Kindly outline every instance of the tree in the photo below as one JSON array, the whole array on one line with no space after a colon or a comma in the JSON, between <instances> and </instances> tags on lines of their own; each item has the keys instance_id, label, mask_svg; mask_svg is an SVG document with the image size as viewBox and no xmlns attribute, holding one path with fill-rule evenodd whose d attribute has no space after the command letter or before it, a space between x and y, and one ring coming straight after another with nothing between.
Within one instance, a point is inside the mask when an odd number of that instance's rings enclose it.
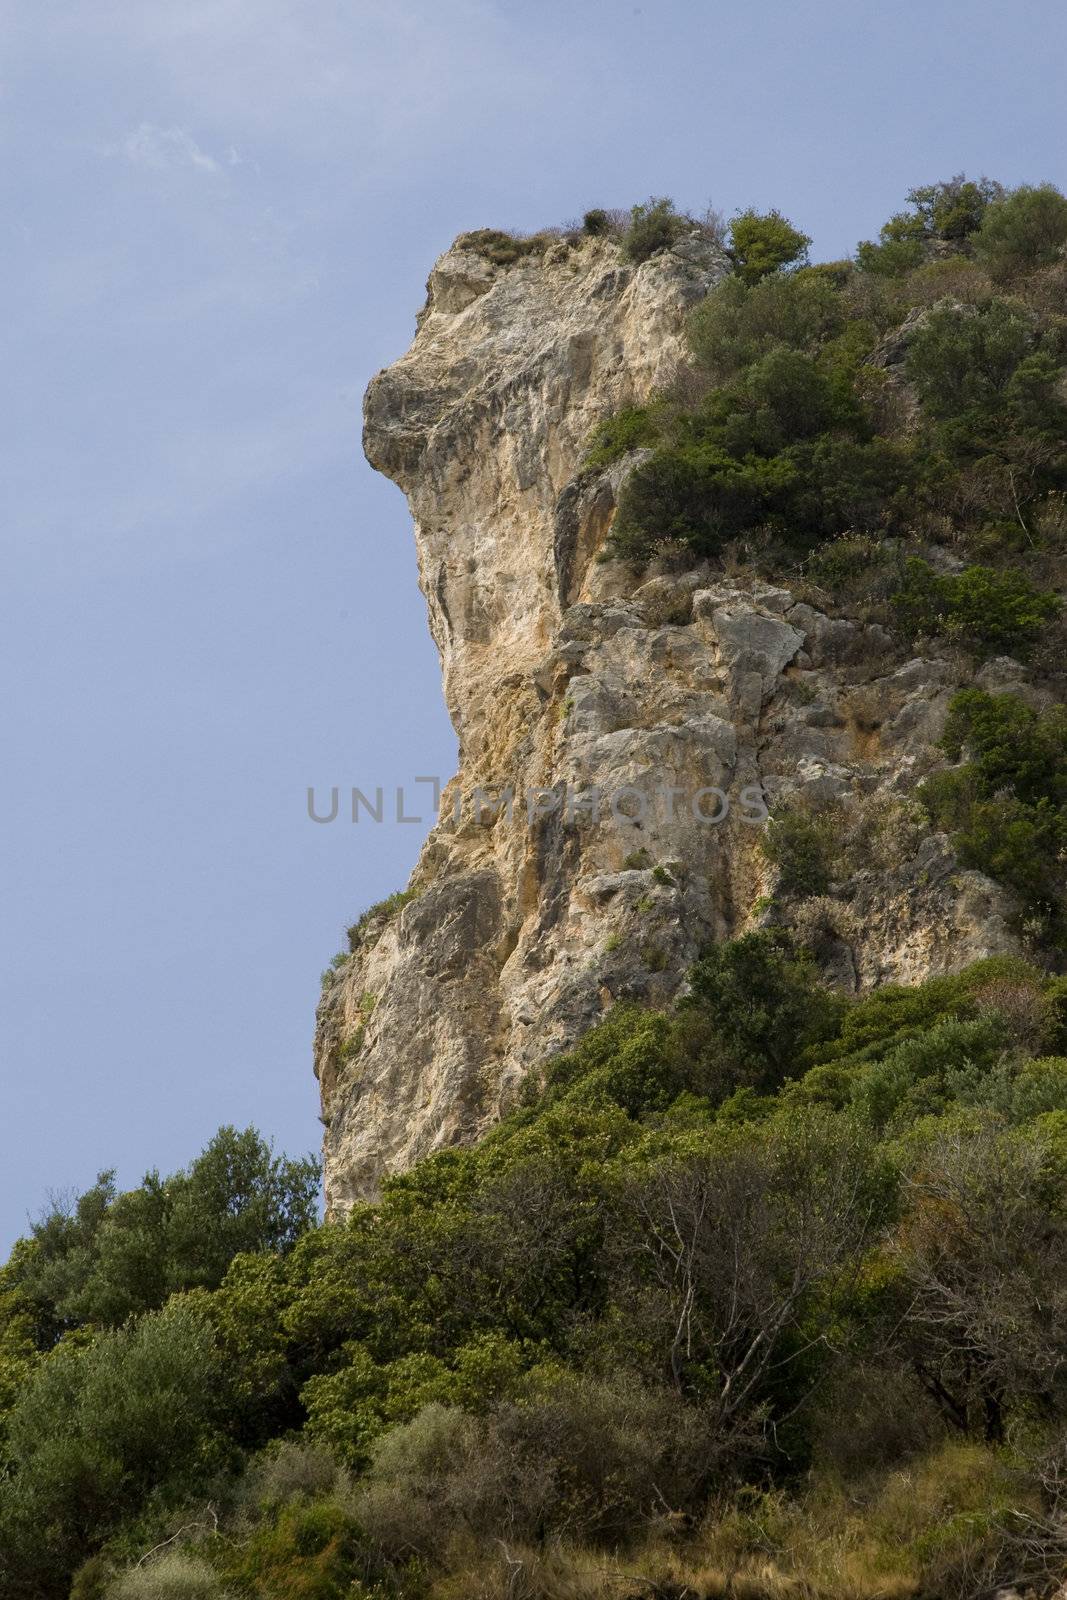
<instances>
[{"instance_id":1,"label":"tree","mask_svg":"<svg viewBox=\"0 0 1067 1600\"><path fill-rule=\"evenodd\" d=\"M678 1393L698 1401L707 1414L720 1462L760 1446L769 1423L785 1421L804 1400L825 1369L839 1315L879 1221L884 1196L881 1175L858 1128L816 1112L796 1116L787 1128L718 1139L699 1153L666 1160L624 1184L624 1224L608 1246L615 1263L616 1302L628 1308L628 1338L633 1349L653 1349L664 1363L662 1375Z\"/></svg>"},{"instance_id":2,"label":"tree","mask_svg":"<svg viewBox=\"0 0 1067 1600\"><path fill-rule=\"evenodd\" d=\"M214 1289L221 1281L231 1260L239 1253L287 1252L315 1222L319 1169L315 1158L294 1159L274 1155L271 1147L253 1127L242 1131L223 1126L188 1170L169 1181L170 1212L168 1231L169 1273L171 1290L199 1285Z\"/></svg>"},{"instance_id":3,"label":"tree","mask_svg":"<svg viewBox=\"0 0 1067 1600\"><path fill-rule=\"evenodd\" d=\"M906 371L931 417L942 419L976 411L992 416L1001 405L1015 371L1034 345L1033 324L1021 308L1004 300L994 300L979 310L949 306L932 310L912 336L908 347Z\"/></svg>"},{"instance_id":4,"label":"tree","mask_svg":"<svg viewBox=\"0 0 1067 1600\"><path fill-rule=\"evenodd\" d=\"M906 1185L907 1208L891 1246L910 1294L906 1329L915 1369L951 1424L962 1431L977 1428L993 1443L1002 1439L1007 1412L1024 1408L1043 1421L1062 1415L1067 1392L1067 1229L1063 1205L1063 1113L1053 1113L1050 1128L1005 1132L992 1127L946 1132L926 1150Z\"/></svg>"},{"instance_id":5,"label":"tree","mask_svg":"<svg viewBox=\"0 0 1067 1600\"><path fill-rule=\"evenodd\" d=\"M907 199L921 220L927 236L956 242L972 235L979 229L989 205L1003 198L1005 191L1001 184L984 176L977 180L969 180L961 173L948 180L914 188L908 192Z\"/></svg>"},{"instance_id":6,"label":"tree","mask_svg":"<svg viewBox=\"0 0 1067 1600\"><path fill-rule=\"evenodd\" d=\"M769 931L752 933L715 947L692 968L689 1005L707 1012L716 1038L729 1064L730 1077L760 1089L774 1088L801 1066L803 1054L811 1046L832 1035L844 1003L820 983L813 962L795 953L783 935Z\"/></svg>"},{"instance_id":7,"label":"tree","mask_svg":"<svg viewBox=\"0 0 1067 1600\"><path fill-rule=\"evenodd\" d=\"M921 265L928 253L927 245L938 240L960 246L977 232L990 206L1004 196L1003 186L985 177L976 181L959 174L948 180L914 188L906 195L912 210L895 214L881 227L878 244L864 240L857 248L857 263L862 270L881 276L900 276Z\"/></svg>"},{"instance_id":8,"label":"tree","mask_svg":"<svg viewBox=\"0 0 1067 1600\"><path fill-rule=\"evenodd\" d=\"M783 267L804 261L812 239L799 231L776 208L764 214L750 208L738 213L731 222L729 252L735 264L735 269L746 284L752 284Z\"/></svg>"},{"instance_id":9,"label":"tree","mask_svg":"<svg viewBox=\"0 0 1067 1600\"><path fill-rule=\"evenodd\" d=\"M8 1473L0 1489L0 1588L6 1596L31 1595L37 1600L66 1597L71 1573L114 1528L145 1504L152 1491L191 1492L197 1470L209 1468L211 1439L223 1392L214 1339L206 1321L186 1306L178 1303L127 1328L102 1335L86 1350L64 1342L47 1358L10 1413L7 1442Z\"/></svg>"},{"instance_id":10,"label":"tree","mask_svg":"<svg viewBox=\"0 0 1067 1600\"><path fill-rule=\"evenodd\" d=\"M736 274L724 279L694 308L689 325L690 344L702 369L718 382L726 382L778 345L810 353L840 331L845 319L842 299L828 273L815 267L787 274L769 274L749 286Z\"/></svg>"},{"instance_id":11,"label":"tree","mask_svg":"<svg viewBox=\"0 0 1067 1600\"><path fill-rule=\"evenodd\" d=\"M315 1221L319 1166L315 1160L277 1157L256 1130L223 1127L189 1168L166 1179L151 1171L138 1189L116 1195L113 1173L105 1173L73 1205L58 1201L34 1227L31 1240L12 1267L13 1279L33 1309L41 1348L49 1348L65 1331L82 1324L118 1327L128 1318L161 1306L170 1293L195 1287L216 1288L237 1253L286 1252Z\"/></svg>"},{"instance_id":12,"label":"tree","mask_svg":"<svg viewBox=\"0 0 1067 1600\"><path fill-rule=\"evenodd\" d=\"M1051 263L1059 258L1067 241L1067 199L1054 185L1048 183L1036 186L1020 186L989 206L975 237L975 248L979 259L995 282L1006 282L1021 274Z\"/></svg>"}]
</instances>

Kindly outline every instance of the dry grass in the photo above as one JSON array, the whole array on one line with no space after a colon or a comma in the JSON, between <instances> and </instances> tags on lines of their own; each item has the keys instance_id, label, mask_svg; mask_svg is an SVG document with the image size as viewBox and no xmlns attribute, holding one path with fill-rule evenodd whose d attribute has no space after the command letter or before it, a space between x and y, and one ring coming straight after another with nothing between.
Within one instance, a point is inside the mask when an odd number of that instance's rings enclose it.
<instances>
[{"instance_id":1,"label":"dry grass","mask_svg":"<svg viewBox=\"0 0 1067 1600\"><path fill-rule=\"evenodd\" d=\"M664 1526L651 1532L631 1550L615 1555L559 1542L540 1548L499 1542L488 1559L484 1545L450 1551L449 1571L430 1587L430 1600L909 1600L920 1594L937 1594L941 1600L965 1600L1002 1576L1002 1534L1008 1505L1030 1510L1028 1499L1002 1457L978 1444L948 1442L926 1452L905 1468L849 1484L824 1482L818 1490L794 1499L782 1494L754 1495L744 1506L715 1508L696 1532L680 1536Z\"/></svg>"}]
</instances>

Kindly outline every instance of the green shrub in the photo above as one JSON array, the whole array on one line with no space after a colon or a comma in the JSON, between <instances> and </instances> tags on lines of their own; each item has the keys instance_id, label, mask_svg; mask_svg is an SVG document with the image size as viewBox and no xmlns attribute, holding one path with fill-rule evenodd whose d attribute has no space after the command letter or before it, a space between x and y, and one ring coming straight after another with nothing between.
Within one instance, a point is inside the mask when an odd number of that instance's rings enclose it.
<instances>
[{"instance_id":1,"label":"green shrub","mask_svg":"<svg viewBox=\"0 0 1067 1600\"><path fill-rule=\"evenodd\" d=\"M783 488L768 510L777 517L784 539L795 550L805 551L824 540L849 531L860 534L871 530L889 534L898 523L913 472L907 448L894 440L879 437L863 440L832 433L788 447L775 461Z\"/></svg>"},{"instance_id":2,"label":"green shrub","mask_svg":"<svg viewBox=\"0 0 1067 1600\"><path fill-rule=\"evenodd\" d=\"M1002 402L1015 369L1032 348L1034 337L1033 321L1018 307L999 299L979 308L942 307L933 309L909 341L906 363L907 377L914 383L929 414L936 418L955 417L975 409L987 412Z\"/></svg>"},{"instance_id":3,"label":"green shrub","mask_svg":"<svg viewBox=\"0 0 1067 1600\"><path fill-rule=\"evenodd\" d=\"M1003 198L1004 190L999 183L984 177L978 180L968 180L962 173L949 180L915 188L908 192L907 199L923 222L927 236L958 242L973 235L981 226L989 206Z\"/></svg>"},{"instance_id":4,"label":"green shrub","mask_svg":"<svg viewBox=\"0 0 1067 1600\"><path fill-rule=\"evenodd\" d=\"M907 449L888 439L870 436L863 408L852 392L848 371L856 355L842 356L843 369L780 345L772 347L731 383L709 395L696 410L673 420L659 418L663 441L623 484L611 541L612 553L641 560L663 547L682 542L702 556L715 555L731 539L766 527L795 549L803 549L843 531L888 524L911 474Z\"/></svg>"},{"instance_id":5,"label":"green shrub","mask_svg":"<svg viewBox=\"0 0 1067 1600\"><path fill-rule=\"evenodd\" d=\"M714 1037L731 1066L731 1088L743 1083L760 1090L777 1086L796 1066L806 1051L832 1035L842 1012L842 1003L821 984L813 961L794 950L786 937L777 931L754 932L710 951L692 968L690 1006L698 1007L708 1016Z\"/></svg>"},{"instance_id":6,"label":"green shrub","mask_svg":"<svg viewBox=\"0 0 1067 1600\"><path fill-rule=\"evenodd\" d=\"M884 277L901 277L919 267L926 258L926 247L931 241L941 240L959 245L976 233L981 226L990 206L1001 198L1004 191L1000 185L990 179L970 180L961 174L949 180L912 189L906 196L912 210L893 215L880 231L879 244L863 241L857 248L857 264L865 272Z\"/></svg>"},{"instance_id":7,"label":"green shrub","mask_svg":"<svg viewBox=\"0 0 1067 1600\"><path fill-rule=\"evenodd\" d=\"M830 280L815 267L789 273L765 275L750 286L737 276L726 277L695 308L689 319L689 338L697 362L719 382L726 382L777 345L811 353L844 328L845 312L841 296Z\"/></svg>"},{"instance_id":8,"label":"green shrub","mask_svg":"<svg viewBox=\"0 0 1067 1600\"><path fill-rule=\"evenodd\" d=\"M624 1538L660 1494L673 1506L690 1500L713 1452L698 1412L667 1392L647 1389L624 1373L605 1380L551 1368L532 1376L520 1403L507 1402L478 1421L453 1408L431 1406L381 1440L356 1508L362 1525L389 1555L412 1551L427 1560L439 1557L451 1539L468 1532L487 1539L532 1540L568 1531L597 1542Z\"/></svg>"},{"instance_id":9,"label":"green shrub","mask_svg":"<svg viewBox=\"0 0 1067 1600\"><path fill-rule=\"evenodd\" d=\"M225 1575L241 1593L263 1596L265 1600L348 1600L361 1592L358 1584L366 1565L361 1535L354 1517L341 1503L327 1500L289 1504L237 1545L224 1567Z\"/></svg>"},{"instance_id":10,"label":"green shrub","mask_svg":"<svg viewBox=\"0 0 1067 1600\"><path fill-rule=\"evenodd\" d=\"M869 596L875 590L899 587L902 563L897 549L872 535L843 534L816 548L804 566L805 574L817 585L825 589L838 601Z\"/></svg>"},{"instance_id":11,"label":"green shrub","mask_svg":"<svg viewBox=\"0 0 1067 1600\"><path fill-rule=\"evenodd\" d=\"M283 1439L267 1450L252 1465L242 1483L242 1499L264 1511L271 1512L296 1501L327 1498L341 1485L343 1474L336 1457L322 1446L306 1440Z\"/></svg>"},{"instance_id":12,"label":"green shrub","mask_svg":"<svg viewBox=\"0 0 1067 1600\"><path fill-rule=\"evenodd\" d=\"M33 1246L20 1261L17 1277L22 1291L37 1310L41 1345L49 1346L64 1330L84 1324L119 1326L129 1317L161 1306L169 1294L195 1287L216 1288L234 1257L243 1252L287 1252L315 1222L320 1166L314 1158L295 1160L276 1155L255 1129L223 1127L186 1170L164 1178L150 1172L139 1188L117 1196L107 1173L72 1208L55 1207L33 1228Z\"/></svg>"},{"instance_id":13,"label":"green shrub","mask_svg":"<svg viewBox=\"0 0 1067 1600\"><path fill-rule=\"evenodd\" d=\"M608 466L633 450L655 444L658 437L658 428L652 411L648 406L625 408L604 420L594 431L583 464L586 468L598 470Z\"/></svg>"},{"instance_id":14,"label":"green shrub","mask_svg":"<svg viewBox=\"0 0 1067 1600\"><path fill-rule=\"evenodd\" d=\"M638 264L647 260L656 253L670 248L687 225L688 220L676 212L672 199L665 197L652 197L647 201L632 208L630 225L623 238L623 252L627 259Z\"/></svg>"},{"instance_id":15,"label":"green shrub","mask_svg":"<svg viewBox=\"0 0 1067 1600\"><path fill-rule=\"evenodd\" d=\"M612 221L607 211L602 208L592 208L584 214L582 222L583 232L594 237L606 235L614 231Z\"/></svg>"},{"instance_id":16,"label":"green shrub","mask_svg":"<svg viewBox=\"0 0 1067 1600\"><path fill-rule=\"evenodd\" d=\"M1046 183L1038 186L1021 186L988 206L974 241L977 255L991 277L1003 283L1058 259L1067 240L1067 199L1054 185Z\"/></svg>"},{"instance_id":17,"label":"green shrub","mask_svg":"<svg viewBox=\"0 0 1067 1600\"><path fill-rule=\"evenodd\" d=\"M692 1086L691 1067L669 1022L663 1017L620 1004L607 1019L588 1032L574 1049L554 1059L547 1073L547 1092L571 1105L613 1104L635 1118L652 1111L665 1111L679 1094Z\"/></svg>"},{"instance_id":18,"label":"green shrub","mask_svg":"<svg viewBox=\"0 0 1067 1600\"><path fill-rule=\"evenodd\" d=\"M725 448L740 458L752 451L771 456L793 442L810 439L838 420L852 421L835 417L835 396L829 379L809 355L780 346L772 348L749 365L741 376L704 409Z\"/></svg>"},{"instance_id":19,"label":"green shrub","mask_svg":"<svg viewBox=\"0 0 1067 1600\"><path fill-rule=\"evenodd\" d=\"M469 232L456 239L457 246L479 254L496 266L506 267L533 256L542 255L548 246L558 242L557 236L547 232L524 236L497 229L482 229Z\"/></svg>"},{"instance_id":20,"label":"green shrub","mask_svg":"<svg viewBox=\"0 0 1067 1600\"><path fill-rule=\"evenodd\" d=\"M737 213L731 221L729 251L737 272L745 283L752 284L786 266L804 261L811 239L798 230L776 209L763 213L750 208Z\"/></svg>"},{"instance_id":21,"label":"green shrub","mask_svg":"<svg viewBox=\"0 0 1067 1600\"><path fill-rule=\"evenodd\" d=\"M622 865L624 871L636 870L641 871L649 869L652 865L652 857L647 848L643 847L630 853L624 858Z\"/></svg>"},{"instance_id":22,"label":"green shrub","mask_svg":"<svg viewBox=\"0 0 1067 1600\"><path fill-rule=\"evenodd\" d=\"M1057 806L1067 803L1067 713L1062 706L1040 713L1011 693L992 694L976 689L964 689L953 698L942 738L942 748L955 760L966 753L976 767L982 787L989 794L1009 789L1027 804L1045 800Z\"/></svg>"},{"instance_id":23,"label":"green shrub","mask_svg":"<svg viewBox=\"0 0 1067 1600\"><path fill-rule=\"evenodd\" d=\"M107 1600L108 1593L115 1579L116 1571L114 1562L102 1554L97 1554L82 1564L75 1573L71 1584L69 1600Z\"/></svg>"},{"instance_id":24,"label":"green shrub","mask_svg":"<svg viewBox=\"0 0 1067 1600\"><path fill-rule=\"evenodd\" d=\"M942 743L948 754L957 757L965 753L971 758L962 766L929 778L923 785L919 795L934 824L950 832L961 863L989 874L1014 890L1026 905L1048 921L1057 937L1063 914L1063 853L1067 838L1063 820L1067 789L1067 724L1061 707L1040 715L1011 695L990 695L978 690L966 690L953 699Z\"/></svg>"},{"instance_id":25,"label":"green shrub","mask_svg":"<svg viewBox=\"0 0 1067 1600\"><path fill-rule=\"evenodd\" d=\"M779 891L784 895L802 897L825 895L828 891L841 857L841 816L835 808L820 811L807 806L796 804L774 812L758 838L764 857L777 868Z\"/></svg>"},{"instance_id":26,"label":"green shrub","mask_svg":"<svg viewBox=\"0 0 1067 1600\"><path fill-rule=\"evenodd\" d=\"M87 1528L96 1544L143 1508L151 1495L165 1499L194 1490L199 1475L221 1459L215 1428L222 1398L219 1355L210 1325L178 1299L160 1312L100 1337L84 1350L62 1344L42 1365L9 1414L6 1451L9 1474L0 1503L0 1547L44 1593L84 1559Z\"/></svg>"},{"instance_id":27,"label":"green shrub","mask_svg":"<svg viewBox=\"0 0 1067 1600\"><path fill-rule=\"evenodd\" d=\"M1057 593L1038 589L1022 572L1011 568L1002 570L975 565L954 574L940 574L917 557L906 561L904 580L893 601L901 624L909 634L942 633L981 655L1004 653L1025 658L1048 623L1060 612L1061 602Z\"/></svg>"},{"instance_id":28,"label":"green shrub","mask_svg":"<svg viewBox=\"0 0 1067 1600\"><path fill-rule=\"evenodd\" d=\"M789 461L740 461L714 445L660 448L628 477L622 489L612 533L612 550L620 556L641 560L672 541L685 543L700 555L716 555L726 541L758 523L795 474Z\"/></svg>"},{"instance_id":29,"label":"green shrub","mask_svg":"<svg viewBox=\"0 0 1067 1600\"><path fill-rule=\"evenodd\" d=\"M916 987L888 986L851 999L830 992L784 932L765 932L712 948L693 970L689 999L670 1015L616 1006L476 1148L439 1152L339 1222L304 1234L287 1254L239 1256L222 1284L116 1333L65 1340L15 1403L0 1486L0 1590L12 1600L65 1600L80 1564L75 1596L103 1600L116 1567L157 1552L121 1582L154 1597L165 1538L217 1518L205 1591L280 1600L353 1600L362 1593L481 1593L486 1543L575 1537L620 1551L665 1511L702 1514L712 1491L724 1507L717 1541L748 1515L762 1548L775 1547L799 1473L824 1497L853 1466L901 1473L895 1501L865 1483L850 1515L884 1517L889 1540L908 1501L909 1452L951 1427L965 1442L1001 1430L1029 1440L1067 1415L1063 1359L1067 1063L1024 1055L1063 1046L1063 986L1016 959L996 958ZM949 712L949 754L966 753L988 795L1035 806L1063 803L1065 716L973 690ZM891 1394L905 1375L908 1407L924 1394L920 1426L891 1414L881 1440L846 1441L808 1403L814 1395ZM928 1530L973 1503L950 1488L914 1524ZM836 1545L819 1571L793 1564L831 1597ZM363 1475L356 1483L317 1442L329 1437ZM276 1441L238 1476L243 1454L266 1436ZM22 1316L0 1276L0 1318ZM633 1570L680 1573L630 1554Z\"/></svg>"},{"instance_id":30,"label":"green shrub","mask_svg":"<svg viewBox=\"0 0 1067 1600\"><path fill-rule=\"evenodd\" d=\"M883 277L898 277L908 273L920 265L925 257L924 243L926 238L926 230L922 219L914 214L897 213L880 229L879 244L864 240L858 245L856 260L861 271Z\"/></svg>"},{"instance_id":31,"label":"green shrub","mask_svg":"<svg viewBox=\"0 0 1067 1600\"><path fill-rule=\"evenodd\" d=\"M898 385L872 360L880 329L907 310L910 279L898 290L864 291L861 277L842 269L806 268L787 274L766 269L753 244L752 261L715 288L691 315L689 337L698 371L692 392L709 379L717 386L691 401L662 399L609 420L594 439L590 462L602 466L640 446L652 452L623 486L608 552L639 561L681 545L712 558L737 539L751 539L765 548L807 552L829 538L908 531L916 516L945 519L967 531L974 552L1034 548L1057 523L1057 499L1067 487L1067 406L1063 398L1063 341L1056 324L1015 301L993 298L981 270L965 260L926 262L930 243L966 245L1000 201L997 185L959 178L911 191L912 210L888 223L880 252L907 248L918 303L927 308L901 345L906 376L920 403L919 416L909 415ZM967 591L978 575L961 585L954 625L975 648L995 647ZM961 303L928 305L935 285L949 271L975 279ZM751 212L735 223L735 238L757 240L761 219ZM1029 594L1021 584L1016 595L988 596L1024 607Z\"/></svg>"},{"instance_id":32,"label":"green shrub","mask_svg":"<svg viewBox=\"0 0 1067 1600\"><path fill-rule=\"evenodd\" d=\"M892 1122L899 1126L943 1111L956 1099L961 1078L969 1084L989 1077L1010 1042L1009 1032L1002 1018L989 1016L965 1020L946 1018L915 1038L907 1039L885 1054L880 1061L856 1070L852 1077L848 1102L857 1109L867 1125L882 1129Z\"/></svg>"}]
</instances>

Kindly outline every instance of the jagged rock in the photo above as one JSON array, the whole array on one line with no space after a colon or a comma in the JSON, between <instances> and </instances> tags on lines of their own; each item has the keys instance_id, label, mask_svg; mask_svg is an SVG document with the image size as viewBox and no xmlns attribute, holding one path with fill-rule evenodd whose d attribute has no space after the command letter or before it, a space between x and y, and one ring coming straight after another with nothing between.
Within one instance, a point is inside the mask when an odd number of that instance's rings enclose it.
<instances>
[{"instance_id":1,"label":"jagged rock","mask_svg":"<svg viewBox=\"0 0 1067 1600\"><path fill-rule=\"evenodd\" d=\"M757 926L776 877L757 845L766 806L799 797L839 808L843 827L866 807L891 808L943 759L937 747L957 675L951 660L903 658L886 630L799 603L785 586L727 577L703 561L684 573L599 561L629 459L598 475L581 468L589 433L600 419L667 382L682 356L684 315L726 269L720 253L696 239L634 267L610 239L586 239L499 268L462 240L434 267L412 350L373 381L366 396L366 455L407 493L414 517L420 577L460 746L460 767L412 879L413 897L367 939L324 989L315 1039L323 1109L327 1206L336 1213L433 1148L474 1138L509 1105L525 1077L622 997L666 1004L703 946ZM852 866L816 918L830 976L851 987L918 979L1015 946L1009 897L977 873L959 872L946 840L909 822L897 841ZM515 800L474 814L469 800L476 789ZM992 663L989 681L1014 681L1014 664Z\"/></svg>"}]
</instances>

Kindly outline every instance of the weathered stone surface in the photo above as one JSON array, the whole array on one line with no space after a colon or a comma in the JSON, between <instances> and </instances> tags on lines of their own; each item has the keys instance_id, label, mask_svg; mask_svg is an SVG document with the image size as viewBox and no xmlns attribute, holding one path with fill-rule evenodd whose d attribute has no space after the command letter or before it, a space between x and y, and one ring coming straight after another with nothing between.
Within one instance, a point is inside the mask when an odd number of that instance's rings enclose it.
<instances>
[{"instance_id":1,"label":"weathered stone surface","mask_svg":"<svg viewBox=\"0 0 1067 1600\"><path fill-rule=\"evenodd\" d=\"M372 382L366 399L366 455L406 491L414 517L420 574L460 748L460 769L411 881L415 896L334 974L322 995L315 1045L324 1116L327 1205L336 1212L433 1148L473 1138L507 1107L525 1076L621 998L666 1003L703 945L759 925L776 878L757 845L764 808L799 796L839 806L844 831L875 815L882 844L859 853L819 903L775 908L812 934L835 981L857 988L889 980L912 981L1015 946L1007 896L979 874L959 871L946 841L898 811L924 773L943 761L936 746L958 677L950 659L904 659L884 628L825 613L776 584L725 576L704 562L686 573L638 573L622 562L598 562L628 462L597 476L580 470L588 433L601 418L666 381L681 356L684 314L724 269L700 240L634 268L610 240L590 240L500 269L460 244L435 266L412 350ZM476 789L515 792L515 807L475 816L469 799ZM1014 662L988 668L991 682L1016 682ZM529 815L524 792L545 791Z\"/></svg>"}]
</instances>

